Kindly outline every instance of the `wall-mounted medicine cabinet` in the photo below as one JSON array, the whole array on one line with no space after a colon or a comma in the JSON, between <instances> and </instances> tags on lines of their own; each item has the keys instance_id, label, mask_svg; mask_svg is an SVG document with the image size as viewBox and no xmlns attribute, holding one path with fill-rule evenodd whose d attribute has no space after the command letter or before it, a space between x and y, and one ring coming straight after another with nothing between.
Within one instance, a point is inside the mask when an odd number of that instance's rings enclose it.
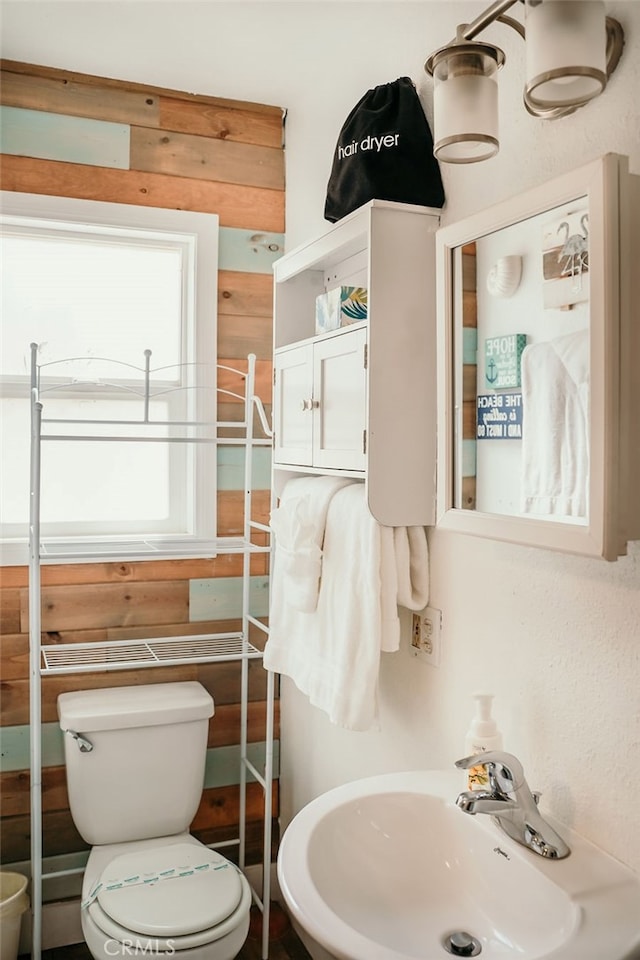
<instances>
[{"instance_id":1,"label":"wall-mounted medicine cabinet","mask_svg":"<svg viewBox=\"0 0 640 960\"><path fill-rule=\"evenodd\" d=\"M435 518L436 399L436 305L435 240L439 210L373 199L328 229L325 234L290 252L275 263L274 350L274 489L279 496L286 481L299 473L349 476L364 481L371 514L382 524L392 526L434 524ZM316 327L316 299L341 286L367 290L368 317L329 330Z\"/></svg>"},{"instance_id":2,"label":"wall-mounted medicine cabinet","mask_svg":"<svg viewBox=\"0 0 640 960\"><path fill-rule=\"evenodd\" d=\"M437 232L438 314L438 526L446 530L612 560L625 553L627 541L640 538L640 271L638 267L640 200L640 177L629 174L627 158L609 154L553 181Z\"/></svg>"}]
</instances>

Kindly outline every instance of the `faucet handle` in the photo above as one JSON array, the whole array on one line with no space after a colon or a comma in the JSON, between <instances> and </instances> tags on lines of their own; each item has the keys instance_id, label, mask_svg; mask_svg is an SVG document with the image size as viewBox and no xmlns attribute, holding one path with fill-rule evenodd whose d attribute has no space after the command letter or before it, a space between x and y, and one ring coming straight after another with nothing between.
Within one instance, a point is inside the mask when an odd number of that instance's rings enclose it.
<instances>
[{"instance_id":1,"label":"faucet handle","mask_svg":"<svg viewBox=\"0 0 640 960\"><path fill-rule=\"evenodd\" d=\"M497 787L504 792L512 792L516 790L525 782L524 773L521 763L514 755L500 751L487 751L469 756L456 761L455 766L461 769L467 769L479 765L485 766L488 772L490 784L493 790Z\"/></svg>"}]
</instances>

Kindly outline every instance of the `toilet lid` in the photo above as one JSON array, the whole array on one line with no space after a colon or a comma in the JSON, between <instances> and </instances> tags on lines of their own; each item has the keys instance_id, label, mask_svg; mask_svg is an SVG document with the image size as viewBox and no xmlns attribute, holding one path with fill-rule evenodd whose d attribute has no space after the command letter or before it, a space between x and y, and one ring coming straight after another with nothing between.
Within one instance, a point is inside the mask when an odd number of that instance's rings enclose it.
<instances>
[{"instance_id":1,"label":"toilet lid","mask_svg":"<svg viewBox=\"0 0 640 960\"><path fill-rule=\"evenodd\" d=\"M176 844L148 849L115 857L102 872L97 900L102 910L116 923L133 932L166 938L191 934L219 925L238 907L242 894L242 882L237 868L218 853L198 844Z\"/></svg>"}]
</instances>

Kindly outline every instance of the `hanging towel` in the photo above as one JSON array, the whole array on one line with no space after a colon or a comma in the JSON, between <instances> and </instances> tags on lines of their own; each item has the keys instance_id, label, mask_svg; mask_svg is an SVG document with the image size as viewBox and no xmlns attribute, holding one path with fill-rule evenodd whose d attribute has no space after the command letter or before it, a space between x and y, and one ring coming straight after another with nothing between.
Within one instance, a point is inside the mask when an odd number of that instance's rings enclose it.
<instances>
[{"instance_id":1,"label":"hanging towel","mask_svg":"<svg viewBox=\"0 0 640 960\"><path fill-rule=\"evenodd\" d=\"M424 527L414 526L393 528L395 557L398 574L398 587L397 604L412 610L422 610L427 606L429 599L429 566L426 534Z\"/></svg>"},{"instance_id":2,"label":"hanging towel","mask_svg":"<svg viewBox=\"0 0 640 960\"><path fill-rule=\"evenodd\" d=\"M354 730L368 730L377 717L377 689L381 651L398 650L400 633L397 609L398 598L424 606L428 600L428 567L425 528L393 528L380 526L371 515L366 502L364 483L354 483L335 492L328 505L323 551L322 573L316 612L305 613L291 606L282 585L283 572L276 546L273 568L269 636L264 653L264 668L290 676L301 691L308 695L311 703L325 711L333 723Z\"/></svg>"},{"instance_id":3,"label":"hanging towel","mask_svg":"<svg viewBox=\"0 0 640 960\"><path fill-rule=\"evenodd\" d=\"M522 460L523 511L534 514L587 518L589 462L589 336L587 330L527 346L522 355L523 435Z\"/></svg>"},{"instance_id":4,"label":"hanging towel","mask_svg":"<svg viewBox=\"0 0 640 960\"><path fill-rule=\"evenodd\" d=\"M280 576L275 587L285 592L288 604L297 609L308 613L316 610L322 566L322 551L328 507L333 496L340 488L355 481L335 476L298 477L288 481L283 490L279 507L272 511L270 525L274 533L279 560Z\"/></svg>"},{"instance_id":5,"label":"hanging towel","mask_svg":"<svg viewBox=\"0 0 640 960\"><path fill-rule=\"evenodd\" d=\"M413 610L422 610L429 602L429 567L427 542L425 528L420 526L402 527L390 527L380 526L381 548L380 589L382 626L381 649L385 652L394 652L400 648L400 621L398 615L398 605Z\"/></svg>"}]
</instances>

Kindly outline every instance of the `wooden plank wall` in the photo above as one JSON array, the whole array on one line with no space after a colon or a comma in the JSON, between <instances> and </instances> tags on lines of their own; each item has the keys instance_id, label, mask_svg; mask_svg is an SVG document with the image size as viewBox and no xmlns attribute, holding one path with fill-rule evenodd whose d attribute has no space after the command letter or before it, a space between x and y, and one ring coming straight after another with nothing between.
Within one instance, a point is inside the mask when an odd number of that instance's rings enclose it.
<instances>
[{"instance_id":1,"label":"wooden plank wall","mask_svg":"<svg viewBox=\"0 0 640 960\"><path fill-rule=\"evenodd\" d=\"M2 127L2 189L215 213L220 217L218 362L245 369L248 351L257 355L257 390L270 414L272 371L272 260L282 252L284 223L283 111L278 107L206 97L9 61L1 61L0 96ZM211 560L123 562L43 567L43 641L54 643L198 633L239 628L234 598L241 573L241 557L226 556ZM48 677L43 679L44 857L79 856L86 847L73 826L68 807L60 734L56 721L56 697L62 691L116 685L198 679L215 698L216 712L210 726L207 779L193 830L206 843L237 836L239 814L236 758L240 733L239 664L213 664ZM27 568L11 566L0 571L0 673L2 697L1 839L2 861L9 864L29 859L28 688L28 639ZM217 502L219 535L239 534L242 527L242 465L238 449L228 445L219 449ZM260 662L250 663L249 739L259 755L265 732L265 675ZM248 862L261 860L262 790L249 784ZM266 522L269 508L269 451L262 447L256 455L254 517ZM201 596L197 621L191 616L193 599L204 580L211 603L211 619L203 619ZM253 557L251 574L259 588L266 582L266 558ZM235 420L242 416L240 405L229 402L219 406L219 419ZM273 788L277 815L277 782Z\"/></svg>"}]
</instances>

